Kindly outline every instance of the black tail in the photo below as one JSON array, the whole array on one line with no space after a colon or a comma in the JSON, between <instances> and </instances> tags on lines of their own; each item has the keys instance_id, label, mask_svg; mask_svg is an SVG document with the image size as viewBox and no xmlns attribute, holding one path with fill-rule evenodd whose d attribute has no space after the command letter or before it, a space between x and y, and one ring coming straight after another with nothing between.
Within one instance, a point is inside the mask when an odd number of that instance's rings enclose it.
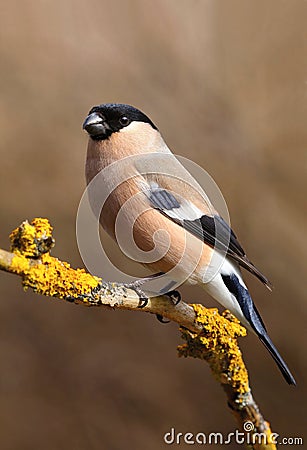
<instances>
[{"instance_id":1,"label":"black tail","mask_svg":"<svg viewBox=\"0 0 307 450\"><path fill-rule=\"evenodd\" d=\"M238 302L244 316L261 341L273 357L286 381L291 385L296 385L295 380L287 366L280 355L278 351L269 337L266 331L266 328L258 311L252 300L252 299L248 291L240 282L236 274L232 273L228 275L222 274L222 278L229 291L234 295Z\"/></svg>"},{"instance_id":2,"label":"black tail","mask_svg":"<svg viewBox=\"0 0 307 450\"><path fill-rule=\"evenodd\" d=\"M280 355L278 351L271 340L267 334L262 335L258 334L258 336L261 341L269 352L277 364L283 376L289 385L296 385L296 382L294 378L286 364Z\"/></svg>"}]
</instances>

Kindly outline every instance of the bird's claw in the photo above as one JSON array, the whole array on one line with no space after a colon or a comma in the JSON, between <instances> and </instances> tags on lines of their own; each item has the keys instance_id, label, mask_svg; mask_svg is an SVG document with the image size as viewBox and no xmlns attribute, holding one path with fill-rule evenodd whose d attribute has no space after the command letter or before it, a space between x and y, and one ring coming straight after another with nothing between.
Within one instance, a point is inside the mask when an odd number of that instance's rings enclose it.
<instances>
[{"instance_id":1,"label":"bird's claw","mask_svg":"<svg viewBox=\"0 0 307 450\"><path fill-rule=\"evenodd\" d=\"M135 291L139 298L139 303L138 308L143 308L147 306L148 302L148 298L144 292L142 291L141 287L144 283L148 281L156 278L164 274L164 272L159 272L140 279L136 280L133 282L124 284L124 287Z\"/></svg>"},{"instance_id":2,"label":"bird's claw","mask_svg":"<svg viewBox=\"0 0 307 450\"><path fill-rule=\"evenodd\" d=\"M171 299L175 307L181 300L181 295L178 291L174 290L164 294L167 295ZM159 322L164 323L168 323L171 321L169 320L164 320L163 316L160 314L156 314L156 316Z\"/></svg>"},{"instance_id":3,"label":"bird's claw","mask_svg":"<svg viewBox=\"0 0 307 450\"><path fill-rule=\"evenodd\" d=\"M163 316L160 314L156 314L156 317L160 323L164 323L162 324L168 323L171 321L169 320L164 320Z\"/></svg>"},{"instance_id":4,"label":"bird's claw","mask_svg":"<svg viewBox=\"0 0 307 450\"><path fill-rule=\"evenodd\" d=\"M124 283L123 285L125 288L133 290L138 296L139 298L139 303L138 308L143 308L147 306L148 302L148 298L145 293L144 293L140 287L143 283L142 280L136 280L135 282L129 283Z\"/></svg>"},{"instance_id":5,"label":"bird's claw","mask_svg":"<svg viewBox=\"0 0 307 450\"><path fill-rule=\"evenodd\" d=\"M147 306L148 302L148 297L144 297L144 294L140 295L137 291L135 291L139 296L139 303L138 308L142 309L143 308Z\"/></svg>"},{"instance_id":6,"label":"bird's claw","mask_svg":"<svg viewBox=\"0 0 307 450\"><path fill-rule=\"evenodd\" d=\"M175 306L181 301L181 295L179 291L175 290L169 292L165 295L169 296Z\"/></svg>"}]
</instances>

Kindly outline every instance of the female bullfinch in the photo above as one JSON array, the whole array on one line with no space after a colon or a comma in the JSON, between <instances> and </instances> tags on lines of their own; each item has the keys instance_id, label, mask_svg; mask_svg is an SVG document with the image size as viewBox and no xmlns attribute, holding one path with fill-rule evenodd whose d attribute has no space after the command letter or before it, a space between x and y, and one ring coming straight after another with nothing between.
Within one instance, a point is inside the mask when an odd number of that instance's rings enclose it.
<instances>
[{"instance_id":1,"label":"female bullfinch","mask_svg":"<svg viewBox=\"0 0 307 450\"><path fill-rule=\"evenodd\" d=\"M267 333L265 326L242 278L240 266L249 271L270 289L270 282L254 265L247 257L235 234L214 208L195 180L168 148L155 124L141 111L131 106L123 104L102 104L91 109L83 125L89 136L86 165L86 177L88 185L99 173L102 177L102 184L109 185L111 179L119 178L101 209L100 222L104 229L119 243L118 231L131 229L135 245L144 257L141 262L154 272L165 273L175 282L188 281L200 284L210 295L231 312L246 326L255 332L273 357L288 384L296 385L295 380ZM130 251L131 255L136 249L131 247ZM92 204L96 202L97 198L92 198Z\"/></svg>"}]
</instances>

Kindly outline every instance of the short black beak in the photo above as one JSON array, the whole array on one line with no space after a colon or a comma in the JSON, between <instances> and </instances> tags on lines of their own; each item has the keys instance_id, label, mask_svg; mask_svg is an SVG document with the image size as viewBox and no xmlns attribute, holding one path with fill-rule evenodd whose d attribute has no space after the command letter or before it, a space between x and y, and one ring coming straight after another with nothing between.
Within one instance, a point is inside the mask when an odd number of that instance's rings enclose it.
<instances>
[{"instance_id":1,"label":"short black beak","mask_svg":"<svg viewBox=\"0 0 307 450\"><path fill-rule=\"evenodd\" d=\"M93 112L87 116L83 124L82 128L87 131L88 134L92 137L96 137L105 135L108 128L107 124L106 124L101 116L95 112Z\"/></svg>"}]
</instances>

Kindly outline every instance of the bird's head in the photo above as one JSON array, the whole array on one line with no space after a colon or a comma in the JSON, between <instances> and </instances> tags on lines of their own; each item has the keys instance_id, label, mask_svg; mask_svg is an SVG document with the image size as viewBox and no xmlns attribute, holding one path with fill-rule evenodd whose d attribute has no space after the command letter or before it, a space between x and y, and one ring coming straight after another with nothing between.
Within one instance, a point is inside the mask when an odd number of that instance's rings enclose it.
<instances>
[{"instance_id":1,"label":"bird's head","mask_svg":"<svg viewBox=\"0 0 307 450\"><path fill-rule=\"evenodd\" d=\"M120 132L122 130L127 129L136 123L142 123L149 124L155 131L157 128L153 123L143 112L132 106L124 104L100 104L102 105L95 106L90 110L83 124L83 128L93 140L99 141L109 139L112 134Z\"/></svg>"}]
</instances>

